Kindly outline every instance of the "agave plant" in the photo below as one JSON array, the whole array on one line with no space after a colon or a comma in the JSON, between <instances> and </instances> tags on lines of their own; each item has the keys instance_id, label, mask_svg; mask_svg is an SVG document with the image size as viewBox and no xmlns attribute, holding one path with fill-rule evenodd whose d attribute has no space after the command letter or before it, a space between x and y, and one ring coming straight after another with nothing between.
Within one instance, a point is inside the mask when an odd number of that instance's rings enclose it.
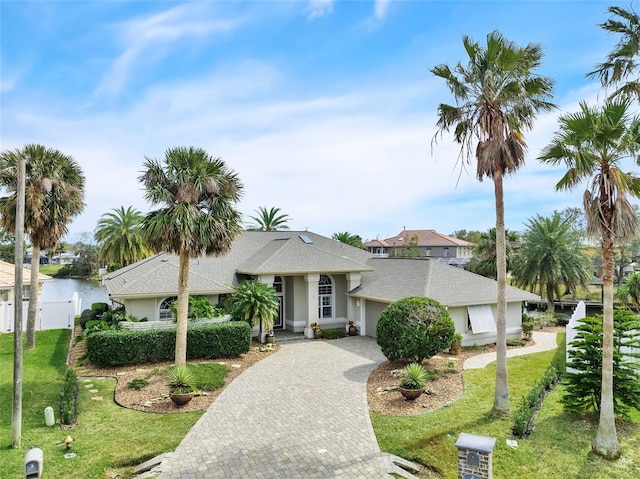
<instances>
[{"instance_id":1,"label":"agave plant","mask_svg":"<svg viewBox=\"0 0 640 479\"><path fill-rule=\"evenodd\" d=\"M415 362L408 365L403 369L403 373L400 385L400 387L406 389L421 390L425 387L428 377L427 372L421 364Z\"/></svg>"},{"instance_id":2,"label":"agave plant","mask_svg":"<svg viewBox=\"0 0 640 479\"><path fill-rule=\"evenodd\" d=\"M171 394L185 394L193 391L195 378L188 365L181 365L169 369L169 380L168 384L170 388Z\"/></svg>"}]
</instances>

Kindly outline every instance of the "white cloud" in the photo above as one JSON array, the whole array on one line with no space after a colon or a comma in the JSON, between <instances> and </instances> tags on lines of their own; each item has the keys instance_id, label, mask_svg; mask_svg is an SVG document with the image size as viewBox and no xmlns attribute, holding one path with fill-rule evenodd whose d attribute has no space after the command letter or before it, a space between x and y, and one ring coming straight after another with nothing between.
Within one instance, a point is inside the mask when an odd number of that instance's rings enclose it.
<instances>
[{"instance_id":1,"label":"white cloud","mask_svg":"<svg viewBox=\"0 0 640 479\"><path fill-rule=\"evenodd\" d=\"M332 13L333 11L333 0L309 0L307 7L308 15L307 19L313 19L322 17Z\"/></svg>"},{"instance_id":2,"label":"white cloud","mask_svg":"<svg viewBox=\"0 0 640 479\"><path fill-rule=\"evenodd\" d=\"M217 18L215 14L209 11L207 2L188 2L163 12L135 19L116 26L116 40L125 48L114 61L95 91L95 95L99 96L103 95L110 96L120 93L126 86L132 75L135 68L139 68L143 65L147 67L165 57L178 41L191 37L202 38L217 33L228 33L239 27L242 23L242 19Z\"/></svg>"},{"instance_id":3,"label":"white cloud","mask_svg":"<svg viewBox=\"0 0 640 479\"><path fill-rule=\"evenodd\" d=\"M374 17L379 20L381 20L385 18L392 0L376 0L374 7Z\"/></svg>"}]
</instances>

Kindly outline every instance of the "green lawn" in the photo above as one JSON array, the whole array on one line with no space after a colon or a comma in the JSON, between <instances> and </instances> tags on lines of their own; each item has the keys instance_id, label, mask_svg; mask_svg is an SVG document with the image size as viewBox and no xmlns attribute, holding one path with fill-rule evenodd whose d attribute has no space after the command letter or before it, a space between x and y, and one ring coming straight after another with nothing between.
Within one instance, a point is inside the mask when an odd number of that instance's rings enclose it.
<instances>
[{"instance_id":1,"label":"green lawn","mask_svg":"<svg viewBox=\"0 0 640 479\"><path fill-rule=\"evenodd\" d=\"M457 451L454 444L461 432L497 438L493 461L494 478L579 478L626 479L640 476L640 413L635 412L630 421L619 421L618 433L623 449L623 456L619 461L608 462L590 453L590 443L597 427L596 419L565 413L559 401L564 389L560 385L548 396L538 417L534 431L528 439L518 440L519 447L515 450L506 445L506 439L512 439L510 419L491 418L488 414L492 406L495 380L495 362L482 370L471 370L464 373L465 391L460 399L448 407L422 415L409 417L394 417L372 414L372 421L381 449L428 466L443 478L457 478ZM544 372L554 355L552 351L508 359L508 363L512 408L517 407L521 398Z\"/></svg>"},{"instance_id":2,"label":"green lawn","mask_svg":"<svg viewBox=\"0 0 640 479\"><path fill-rule=\"evenodd\" d=\"M0 478L23 478L23 463L26 447L38 445L44 451L44 466L43 477L50 479L80 478L85 479L104 478L107 469L139 463L162 452L174 450L202 413L156 414L133 411L119 407L113 401L114 379L92 379L91 383L80 382L78 425L70 428L48 427L44 426L44 408L51 405L57 413L57 400L66 368L65 364L70 336L70 330L40 331L36 336L36 349L24 352L23 381L23 406L22 449L10 450L13 370L13 334L0 335L0 396L3 406L0 410ZM68 434L74 438L72 449L78 456L71 459L64 459L65 449L61 444ZM92 384L98 393L89 392L88 384ZM91 400L97 396L103 396L103 401Z\"/></svg>"}]
</instances>

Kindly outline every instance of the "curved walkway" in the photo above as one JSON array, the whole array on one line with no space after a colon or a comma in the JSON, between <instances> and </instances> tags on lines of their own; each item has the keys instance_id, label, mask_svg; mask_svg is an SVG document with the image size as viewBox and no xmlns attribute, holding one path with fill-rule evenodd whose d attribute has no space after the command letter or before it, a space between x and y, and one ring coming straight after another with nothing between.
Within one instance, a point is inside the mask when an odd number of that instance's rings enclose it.
<instances>
[{"instance_id":1,"label":"curved walkway","mask_svg":"<svg viewBox=\"0 0 640 479\"><path fill-rule=\"evenodd\" d=\"M282 344L279 352L262 360L244 372L229 385L194 426L176 450L161 465L160 479L207 478L303 478L307 479L342 478L389 478L389 472L397 472L389 456L380 451L369 417L366 393L367 378L372 370L385 359L374 339L360 336L330 341L298 341Z\"/></svg>"},{"instance_id":2,"label":"curved walkway","mask_svg":"<svg viewBox=\"0 0 640 479\"><path fill-rule=\"evenodd\" d=\"M556 337L556 333L542 332L533 331L533 338L535 345L507 350L507 357L511 357L529 354L551 350L557 348ZM463 366L465 370L470 369L481 369L485 367L490 363L496 360L496 352L492 352L471 357L466 359Z\"/></svg>"}]
</instances>

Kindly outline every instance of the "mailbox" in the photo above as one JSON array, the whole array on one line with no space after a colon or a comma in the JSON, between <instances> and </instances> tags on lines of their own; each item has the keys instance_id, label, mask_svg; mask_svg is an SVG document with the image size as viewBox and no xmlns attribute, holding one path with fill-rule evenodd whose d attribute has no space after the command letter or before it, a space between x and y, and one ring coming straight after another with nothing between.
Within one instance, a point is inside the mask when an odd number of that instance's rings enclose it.
<instances>
[{"instance_id":1,"label":"mailbox","mask_svg":"<svg viewBox=\"0 0 640 479\"><path fill-rule=\"evenodd\" d=\"M37 447L33 447L28 450L25 456L24 461L24 479L36 479L41 477L43 468L43 450Z\"/></svg>"}]
</instances>

